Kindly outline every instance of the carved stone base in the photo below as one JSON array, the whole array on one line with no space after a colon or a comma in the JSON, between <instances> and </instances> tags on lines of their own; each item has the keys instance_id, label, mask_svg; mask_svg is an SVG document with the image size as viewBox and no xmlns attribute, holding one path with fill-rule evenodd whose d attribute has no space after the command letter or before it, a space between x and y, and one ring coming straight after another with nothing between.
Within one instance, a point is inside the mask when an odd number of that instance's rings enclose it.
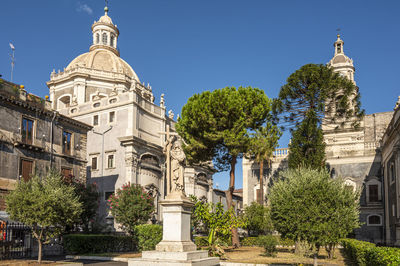
<instances>
[{"instance_id":1,"label":"carved stone base","mask_svg":"<svg viewBox=\"0 0 400 266\"><path fill-rule=\"evenodd\" d=\"M183 252L196 251L196 245L191 241L164 241L164 240L157 244L156 249L157 251L162 252Z\"/></svg>"},{"instance_id":2,"label":"carved stone base","mask_svg":"<svg viewBox=\"0 0 400 266\"><path fill-rule=\"evenodd\" d=\"M182 197L170 197L160 203L163 208L163 238L161 242L156 245L156 251L146 251L142 252L142 258L135 259L131 259L127 262L129 266L148 266L152 265L173 266L180 266L184 265L191 266L206 266L219 265L219 259L215 257L208 257L208 251L196 251L196 245L190 240L190 221L191 209L194 204L187 199L183 194Z\"/></svg>"},{"instance_id":3,"label":"carved stone base","mask_svg":"<svg viewBox=\"0 0 400 266\"><path fill-rule=\"evenodd\" d=\"M191 266L210 266L219 265L219 259L215 257L208 257L208 252L199 250L200 251L180 252L168 252L150 251L146 251L142 252L142 259L130 259L128 262L128 266L148 266L152 265L173 266L180 266L184 265Z\"/></svg>"}]
</instances>

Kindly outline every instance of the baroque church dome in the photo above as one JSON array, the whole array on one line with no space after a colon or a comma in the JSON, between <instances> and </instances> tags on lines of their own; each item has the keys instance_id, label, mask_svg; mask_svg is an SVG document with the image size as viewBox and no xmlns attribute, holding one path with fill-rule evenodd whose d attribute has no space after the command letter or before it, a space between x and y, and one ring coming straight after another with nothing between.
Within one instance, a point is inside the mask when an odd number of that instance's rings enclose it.
<instances>
[{"instance_id":1,"label":"baroque church dome","mask_svg":"<svg viewBox=\"0 0 400 266\"><path fill-rule=\"evenodd\" d=\"M130 65L119 56L119 51L117 47L117 43L119 32L117 26L113 24L112 20L108 15L108 7L104 8L105 13L99 20L94 22L92 26L93 39L93 43L90 48L89 52L80 55L71 61L65 70L70 70L77 67L83 67L92 69L124 74L131 78L140 82L138 77Z\"/></svg>"},{"instance_id":2,"label":"baroque church dome","mask_svg":"<svg viewBox=\"0 0 400 266\"><path fill-rule=\"evenodd\" d=\"M98 48L91 51L78 56L67 66L66 70L69 70L78 66L93 69L107 71L111 72L122 73L126 75L135 80L139 81L139 78L130 65L121 58L111 51L104 49Z\"/></svg>"}]
</instances>

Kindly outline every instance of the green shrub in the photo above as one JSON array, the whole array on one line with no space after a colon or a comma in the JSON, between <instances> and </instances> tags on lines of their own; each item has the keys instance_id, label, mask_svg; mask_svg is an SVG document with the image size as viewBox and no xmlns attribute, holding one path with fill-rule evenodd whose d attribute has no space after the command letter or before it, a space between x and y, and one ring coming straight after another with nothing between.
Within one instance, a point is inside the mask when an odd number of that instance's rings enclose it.
<instances>
[{"instance_id":1,"label":"green shrub","mask_svg":"<svg viewBox=\"0 0 400 266\"><path fill-rule=\"evenodd\" d=\"M266 235L262 236L258 236L257 240L259 245L265 248L265 255L275 257L277 252L277 250L276 246L278 245L278 241L276 237L271 235Z\"/></svg>"},{"instance_id":2,"label":"green shrub","mask_svg":"<svg viewBox=\"0 0 400 266\"><path fill-rule=\"evenodd\" d=\"M295 245L295 241L292 240L287 238L279 238L279 245L287 247L291 247Z\"/></svg>"},{"instance_id":3,"label":"green shrub","mask_svg":"<svg viewBox=\"0 0 400 266\"><path fill-rule=\"evenodd\" d=\"M162 227L161 225L149 224L142 224L144 225L139 225L135 227L136 234L138 241L138 247L139 251L154 250L156 245L162 240Z\"/></svg>"},{"instance_id":4,"label":"green shrub","mask_svg":"<svg viewBox=\"0 0 400 266\"><path fill-rule=\"evenodd\" d=\"M242 246L258 246L259 242L258 244L258 238L256 237L246 237L244 238L240 241Z\"/></svg>"},{"instance_id":5,"label":"green shrub","mask_svg":"<svg viewBox=\"0 0 400 266\"><path fill-rule=\"evenodd\" d=\"M123 252L132 251L136 250L136 244L131 236L107 235L94 235L74 234L69 235L65 235L63 238L63 246L65 251L69 254L78 254L95 253L118 252Z\"/></svg>"},{"instance_id":6,"label":"green shrub","mask_svg":"<svg viewBox=\"0 0 400 266\"><path fill-rule=\"evenodd\" d=\"M196 236L194 239L194 241L197 247L204 247L208 246L208 237L206 236Z\"/></svg>"},{"instance_id":7,"label":"green shrub","mask_svg":"<svg viewBox=\"0 0 400 266\"><path fill-rule=\"evenodd\" d=\"M358 265L363 266L367 266L372 265L376 266L393 265L400 265L400 248L382 247L377 247L373 244L368 242L351 239L343 239L341 242L344 249L345 254Z\"/></svg>"}]
</instances>

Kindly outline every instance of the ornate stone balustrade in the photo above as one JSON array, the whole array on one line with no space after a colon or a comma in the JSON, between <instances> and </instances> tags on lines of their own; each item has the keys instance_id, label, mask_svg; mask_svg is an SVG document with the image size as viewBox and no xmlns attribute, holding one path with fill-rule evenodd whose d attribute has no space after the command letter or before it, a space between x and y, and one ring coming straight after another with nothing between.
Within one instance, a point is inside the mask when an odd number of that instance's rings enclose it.
<instances>
[{"instance_id":1,"label":"ornate stone balustrade","mask_svg":"<svg viewBox=\"0 0 400 266\"><path fill-rule=\"evenodd\" d=\"M64 71L56 73L55 71L52 72L50 77L52 81L61 79L69 77L71 74L76 73L82 74L95 75L100 76L104 78L123 79L127 79L129 80L131 79L129 76L122 72L121 73L117 73L109 71L93 69L80 66L75 66L75 67L68 69L64 69Z\"/></svg>"},{"instance_id":2,"label":"ornate stone balustrade","mask_svg":"<svg viewBox=\"0 0 400 266\"><path fill-rule=\"evenodd\" d=\"M273 153L273 157L279 159L277 158L282 159L287 157L289 153L289 148L278 148L280 149L276 149Z\"/></svg>"}]
</instances>

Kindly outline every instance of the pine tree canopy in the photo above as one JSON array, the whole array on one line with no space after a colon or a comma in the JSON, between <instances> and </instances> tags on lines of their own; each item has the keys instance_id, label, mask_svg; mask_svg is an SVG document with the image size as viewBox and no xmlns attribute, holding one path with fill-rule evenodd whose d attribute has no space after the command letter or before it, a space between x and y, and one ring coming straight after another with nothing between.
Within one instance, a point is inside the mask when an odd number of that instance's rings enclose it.
<instances>
[{"instance_id":1,"label":"pine tree canopy","mask_svg":"<svg viewBox=\"0 0 400 266\"><path fill-rule=\"evenodd\" d=\"M250 132L260 128L267 120L271 118L271 100L265 95L264 91L257 88L245 87L240 87L237 89L232 86L212 91L206 91L202 93L193 95L188 101L182 110L181 116L176 126L177 131L186 143L184 149L188 159L191 162L204 162L213 160L215 168L219 171L224 171L229 169L233 157L241 157L243 153L247 152L251 137Z\"/></svg>"}]
</instances>

